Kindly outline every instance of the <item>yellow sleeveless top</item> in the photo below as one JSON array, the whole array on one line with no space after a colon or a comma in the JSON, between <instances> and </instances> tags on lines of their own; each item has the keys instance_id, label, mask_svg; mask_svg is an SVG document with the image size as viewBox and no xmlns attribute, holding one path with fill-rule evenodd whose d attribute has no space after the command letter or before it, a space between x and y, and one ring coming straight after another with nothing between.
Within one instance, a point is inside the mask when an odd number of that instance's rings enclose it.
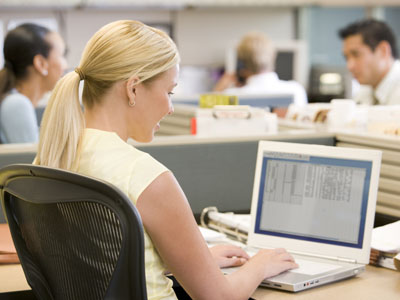
<instances>
[{"instance_id":1,"label":"yellow sleeveless top","mask_svg":"<svg viewBox=\"0 0 400 300\"><path fill-rule=\"evenodd\" d=\"M79 162L78 172L82 174L87 175L101 179L111 183L121 189L132 201L135 205L139 196L152 181L168 169L148 154L141 151L128 144L119 137L116 133L92 129L85 129L82 141L82 152ZM177 299L172 287L172 282L164 274L166 270L165 266L145 229L144 228L145 250L145 266L147 291L149 300L164 299Z\"/></svg>"}]
</instances>

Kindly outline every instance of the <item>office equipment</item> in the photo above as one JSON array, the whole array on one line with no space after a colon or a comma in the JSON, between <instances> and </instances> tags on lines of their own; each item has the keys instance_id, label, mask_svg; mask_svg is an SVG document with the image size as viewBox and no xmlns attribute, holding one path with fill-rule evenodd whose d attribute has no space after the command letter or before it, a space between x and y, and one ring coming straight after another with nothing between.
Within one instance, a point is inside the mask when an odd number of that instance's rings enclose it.
<instances>
[{"instance_id":1,"label":"office equipment","mask_svg":"<svg viewBox=\"0 0 400 300\"><path fill-rule=\"evenodd\" d=\"M62 170L30 165L11 165L0 170L1 202L6 215L15 246L28 282L38 299L147 299L144 266L144 240L142 223L139 214L129 199L120 190L105 182Z\"/></svg>"},{"instance_id":2,"label":"office equipment","mask_svg":"<svg viewBox=\"0 0 400 300\"><path fill-rule=\"evenodd\" d=\"M241 242L246 242L248 237L248 233L250 228L250 214L236 214L232 212L220 213L216 207L207 207L203 209L200 218L200 223L205 229L209 228L216 231L220 232L222 234L227 235L232 239L237 240Z\"/></svg>"},{"instance_id":3,"label":"office equipment","mask_svg":"<svg viewBox=\"0 0 400 300\"><path fill-rule=\"evenodd\" d=\"M309 102L330 102L332 99L345 98L349 99L352 98L352 77L350 73L345 66L321 65L315 65L311 68L309 84L308 93Z\"/></svg>"},{"instance_id":4,"label":"office equipment","mask_svg":"<svg viewBox=\"0 0 400 300\"><path fill-rule=\"evenodd\" d=\"M156 135L181 135L196 134L200 133L201 129L205 127L211 127L212 131L206 130L204 135L215 134L224 134L230 131L230 135L237 133L249 132L249 125L255 127L251 123L256 119L264 119L265 126L257 126L250 130L252 132L257 134L269 132L273 132L277 130L277 119L276 115L269 112L270 108L281 107L288 107L293 101L293 96L284 94L280 95L274 94L264 94L262 95L239 95L238 97L240 106L249 106L245 109L249 111L247 120L240 120L230 125L225 126L227 130L219 131L218 130L224 122L215 119L219 116L213 113L213 108L204 109L198 108L199 104L199 96L180 96L174 99L174 113L165 117L160 124L161 126ZM205 121L201 127L196 129L194 122L199 115L204 116L208 114L213 117L209 122ZM226 109L243 109L234 106L238 105L226 105ZM221 106L218 104L219 110L221 110ZM218 122L214 125L210 123L215 123L214 121ZM215 129L212 128L217 125Z\"/></svg>"},{"instance_id":5,"label":"office equipment","mask_svg":"<svg viewBox=\"0 0 400 300\"><path fill-rule=\"evenodd\" d=\"M251 208L251 225L249 233L248 245L255 248L272 248L283 247L293 254L300 265L299 269L289 271L263 281L262 285L290 291L298 291L356 275L364 270L369 261L371 235L375 210L381 155L380 151L353 149L344 149L312 145L295 145L288 143L281 143L261 141L258 150Z\"/></svg>"},{"instance_id":6,"label":"office equipment","mask_svg":"<svg viewBox=\"0 0 400 300\"><path fill-rule=\"evenodd\" d=\"M209 109L196 109L195 126L195 130L192 126L192 134L199 136L203 136L207 137L212 136L251 136L277 132L277 118L276 114L271 113L263 109L241 105L222 105Z\"/></svg>"}]
</instances>

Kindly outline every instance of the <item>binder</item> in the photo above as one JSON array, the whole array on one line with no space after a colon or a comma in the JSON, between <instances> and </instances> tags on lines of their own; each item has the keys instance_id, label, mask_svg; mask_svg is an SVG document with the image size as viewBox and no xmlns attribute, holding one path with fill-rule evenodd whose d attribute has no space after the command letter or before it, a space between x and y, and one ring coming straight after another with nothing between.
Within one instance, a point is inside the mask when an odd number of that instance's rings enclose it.
<instances>
[{"instance_id":1,"label":"binder","mask_svg":"<svg viewBox=\"0 0 400 300\"><path fill-rule=\"evenodd\" d=\"M225 213L220 213L216 207L208 207L202 210L200 220L203 227L212 229L221 232L238 241L244 243L247 241L248 234L250 226L250 214L235 214L231 212Z\"/></svg>"}]
</instances>

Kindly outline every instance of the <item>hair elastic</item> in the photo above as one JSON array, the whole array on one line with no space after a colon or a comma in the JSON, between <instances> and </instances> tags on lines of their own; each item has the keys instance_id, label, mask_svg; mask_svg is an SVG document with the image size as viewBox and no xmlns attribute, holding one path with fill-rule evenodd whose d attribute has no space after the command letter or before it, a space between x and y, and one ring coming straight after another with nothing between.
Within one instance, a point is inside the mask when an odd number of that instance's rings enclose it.
<instances>
[{"instance_id":1,"label":"hair elastic","mask_svg":"<svg viewBox=\"0 0 400 300\"><path fill-rule=\"evenodd\" d=\"M85 76L82 71L79 67L78 67L73 70L79 75L80 79L81 80L85 80Z\"/></svg>"}]
</instances>

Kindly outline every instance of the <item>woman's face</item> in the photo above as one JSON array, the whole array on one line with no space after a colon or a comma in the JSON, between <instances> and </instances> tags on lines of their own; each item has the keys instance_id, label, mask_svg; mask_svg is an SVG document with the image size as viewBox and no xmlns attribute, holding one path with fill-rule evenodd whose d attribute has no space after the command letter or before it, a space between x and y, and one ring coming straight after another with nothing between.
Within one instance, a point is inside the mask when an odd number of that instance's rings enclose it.
<instances>
[{"instance_id":1,"label":"woman's face","mask_svg":"<svg viewBox=\"0 0 400 300\"><path fill-rule=\"evenodd\" d=\"M64 41L58 33L54 32L50 32L46 37L46 41L51 45L51 48L48 57L46 58L48 66L47 72L49 73L45 77L45 84L48 91L52 90L57 82L64 73L67 67L67 63L66 61L65 54L66 50Z\"/></svg>"},{"instance_id":2,"label":"woman's face","mask_svg":"<svg viewBox=\"0 0 400 300\"><path fill-rule=\"evenodd\" d=\"M173 113L173 106L171 101L171 97L174 88L178 83L179 66L177 65L160 75L155 79L148 83L141 83L135 86L135 90L136 96L135 101L136 103L134 107L130 108L136 114L129 119L133 122L130 127L130 131L129 136L140 142L149 142L153 139L155 131L157 131L160 127L160 121L167 115Z\"/></svg>"}]
</instances>

